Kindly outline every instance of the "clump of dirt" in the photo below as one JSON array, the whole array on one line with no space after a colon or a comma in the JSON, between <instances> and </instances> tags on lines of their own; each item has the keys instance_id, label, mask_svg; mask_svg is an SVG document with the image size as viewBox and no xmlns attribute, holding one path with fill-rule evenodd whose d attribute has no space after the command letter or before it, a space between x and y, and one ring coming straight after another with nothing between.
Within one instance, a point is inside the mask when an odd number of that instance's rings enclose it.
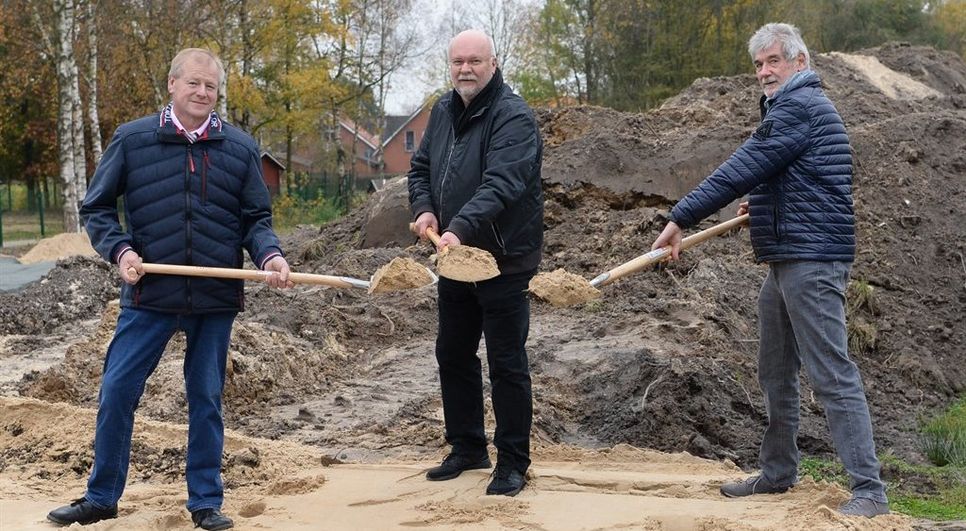
<instances>
[{"instance_id":1,"label":"clump of dirt","mask_svg":"<svg viewBox=\"0 0 966 531\"><path fill-rule=\"evenodd\" d=\"M0 334L38 335L48 333L64 325L79 320L96 319L109 301L119 297L120 279L116 269L99 258L78 256L60 260L46 277L15 293L0 293Z\"/></svg>"},{"instance_id":2,"label":"clump of dirt","mask_svg":"<svg viewBox=\"0 0 966 531\"><path fill-rule=\"evenodd\" d=\"M557 269L549 273L541 273L535 276L529 283L529 289L531 293L555 306L564 307L580 304L600 297L600 291L594 287L584 278L561 269Z\"/></svg>"},{"instance_id":3,"label":"clump of dirt","mask_svg":"<svg viewBox=\"0 0 966 531\"><path fill-rule=\"evenodd\" d=\"M375 273L372 278L370 287L368 291L371 294L406 290L429 285L433 282L433 277L426 268L411 258L397 257L384 266L380 267Z\"/></svg>"},{"instance_id":4,"label":"clump of dirt","mask_svg":"<svg viewBox=\"0 0 966 531\"><path fill-rule=\"evenodd\" d=\"M62 233L49 238L42 239L28 251L18 259L22 264L30 264L45 261L49 261L78 256L98 256L92 246L87 233Z\"/></svg>"},{"instance_id":5,"label":"clump of dirt","mask_svg":"<svg viewBox=\"0 0 966 531\"><path fill-rule=\"evenodd\" d=\"M437 268L441 276L454 280L466 282L476 282L496 277L500 274L498 267L494 258L490 253L480 249L463 245L446 247L437 257Z\"/></svg>"}]
</instances>

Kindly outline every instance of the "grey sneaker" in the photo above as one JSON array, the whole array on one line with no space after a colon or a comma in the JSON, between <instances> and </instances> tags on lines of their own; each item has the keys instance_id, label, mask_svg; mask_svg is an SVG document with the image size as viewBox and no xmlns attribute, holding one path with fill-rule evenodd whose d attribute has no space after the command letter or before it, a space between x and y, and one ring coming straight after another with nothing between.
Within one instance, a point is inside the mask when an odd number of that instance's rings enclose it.
<instances>
[{"instance_id":1,"label":"grey sneaker","mask_svg":"<svg viewBox=\"0 0 966 531\"><path fill-rule=\"evenodd\" d=\"M839 512L845 515L852 516L863 516L869 518L890 513L889 504L862 497L853 497L839 508Z\"/></svg>"},{"instance_id":2,"label":"grey sneaker","mask_svg":"<svg viewBox=\"0 0 966 531\"><path fill-rule=\"evenodd\" d=\"M786 492L792 485L779 486L771 484L760 475L756 475L748 478L743 481L725 483L720 487L720 491L724 496L732 498L741 497L757 494L774 494Z\"/></svg>"}]
</instances>

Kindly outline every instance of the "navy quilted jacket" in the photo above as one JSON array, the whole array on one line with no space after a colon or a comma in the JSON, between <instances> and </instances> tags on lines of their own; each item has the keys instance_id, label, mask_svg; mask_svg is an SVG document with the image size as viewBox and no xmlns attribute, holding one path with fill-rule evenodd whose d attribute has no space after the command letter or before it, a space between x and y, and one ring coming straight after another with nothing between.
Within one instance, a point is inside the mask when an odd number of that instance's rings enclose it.
<instances>
[{"instance_id":1,"label":"navy quilted jacket","mask_svg":"<svg viewBox=\"0 0 966 531\"><path fill-rule=\"evenodd\" d=\"M271 227L270 197L262 179L259 151L254 139L240 130L215 118L205 135L192 144L160 113L122 125L118 128L95 173L81 209L81 216L95 248L107 261L116 262L118 251L129 245L148 263L242 268L244 247L257 265L272 254L281 252L279 242ZM235 280L147 274L135 286L123 284L121 306L173 313L206 313L243 310L243 281ZM117 202L124 195L125 229L119 224Z\"/></svg>"},{"instance_id":2,"label":"navy quilted jacket","mask_svg":"<svg viewBox=\"0 0 966 531\"><path fill-rule=\"evenodd\" d=\"M726 161L673 208L671 217L681 228L688 228L736 199L749 193L752 244L758 261L773 262L791 260L852 261L855 253L854 218L851 192L852 160L849 141L842 119L821 88L820 79L814 71L807 70L794 75L771 98L762 102L763 119L754 134Z\"/></svg>"}]
</instances>

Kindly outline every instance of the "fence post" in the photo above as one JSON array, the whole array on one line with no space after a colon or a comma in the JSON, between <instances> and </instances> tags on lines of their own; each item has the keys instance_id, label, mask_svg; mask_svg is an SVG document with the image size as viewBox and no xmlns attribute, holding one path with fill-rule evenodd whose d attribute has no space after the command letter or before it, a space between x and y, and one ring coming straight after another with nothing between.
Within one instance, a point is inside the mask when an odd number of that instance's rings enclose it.
<instances>
[{"instance_id":1,"label":"fence post","mask_svg":"<svg viewBox=\"0 0 966 531\"><path fill-rule=\"evenodd\" d=\"M3 210L1 205L0 208L0 248L4 247L3 246L3 235L2 216L2 212Z\"/></svg>"},{"instance_id":2,"label":"fence post","mask_svg":"<svg viewBox=\"0 0 966 531\"><path fill-rule=\"evenodd\" d=\"M43 194L42 190L37 195L37 201L39 214L41 237L44 238L45 236L44 210Z\"/></svg>"}]
</instances>

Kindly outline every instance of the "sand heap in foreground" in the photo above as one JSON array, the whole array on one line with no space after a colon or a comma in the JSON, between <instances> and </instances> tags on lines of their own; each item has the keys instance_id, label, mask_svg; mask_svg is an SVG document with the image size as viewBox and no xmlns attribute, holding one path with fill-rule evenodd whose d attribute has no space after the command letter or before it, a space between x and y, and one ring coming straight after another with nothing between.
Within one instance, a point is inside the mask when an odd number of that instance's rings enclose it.
<instances>
[{"instance_id":1,"label":"sand heap in foreground","mask_svg":"<svg viewBox=\"0 0 966 531\"><path fill-rule=\"evenodd\" d=\"M316 449L292 443L245 437L230 432L226 440L225 479L228 490L225 511L236 519L236 529L385 529L408 527L431 529L776 529L799 530L826 529L873 530L912 529L909 519L896 514L871 520L839 516L833 509L848 496L837 486L805 481L787 494L736 500L725 499L716 492L719 482L743 475L736 467L683 454L668 454L625 446L595 451L557 445L537 447L528 487L515 498L482 496L490 472L475 470L449 482L427 482L422 473L431 463L329 464ZM83 492L95 411L28 399L0 398L0 446L6 466L0 473L0 512L5 529L50 529L43 516L52 508ZM133 468L155 467L156 473L144 481L132 482L121 501L119 518L84 529L191 529L190 517L184 507L184 488L180 459L186 438L185 426L141 420L136 425Z\"/></svg>"}]
</instances>

